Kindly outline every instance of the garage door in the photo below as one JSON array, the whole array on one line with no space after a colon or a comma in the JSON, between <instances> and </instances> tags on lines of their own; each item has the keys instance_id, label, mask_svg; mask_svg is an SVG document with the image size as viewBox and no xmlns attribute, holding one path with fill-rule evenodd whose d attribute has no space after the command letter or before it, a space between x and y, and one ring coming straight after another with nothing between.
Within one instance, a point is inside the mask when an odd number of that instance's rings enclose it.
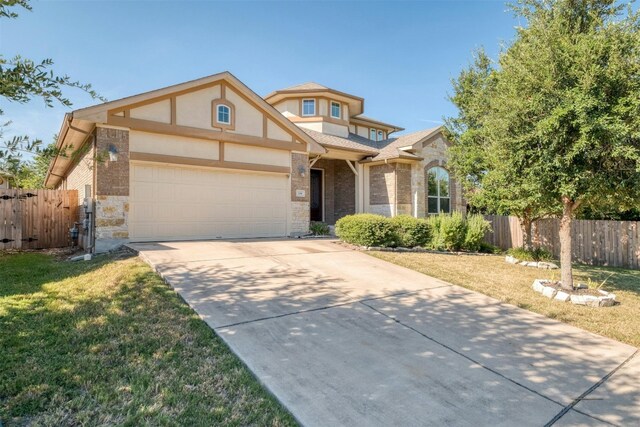
<instances>
[{"instance_id":1,"label":"garage door","mask_svg":"<svg viewBox=\"0 0 640 427\"><path fill-rule=\"evenodd\" d=\"M129 223L131 241L189 240L200 239L260 237L278 237L287 235L287 210L289 195L288 177L284 175L213 170L139 163L132 165Z\"/></svg>"}]
</instances>

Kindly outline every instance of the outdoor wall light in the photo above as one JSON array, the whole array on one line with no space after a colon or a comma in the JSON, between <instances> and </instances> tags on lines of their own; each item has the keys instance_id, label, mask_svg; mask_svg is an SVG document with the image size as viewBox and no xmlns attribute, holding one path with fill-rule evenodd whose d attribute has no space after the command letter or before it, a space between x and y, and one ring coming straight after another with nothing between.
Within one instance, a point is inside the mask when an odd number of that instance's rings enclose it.
<instances>
[{"instance_id":1,"label":"outdoor wall light","mask_svg":"<svg viewBox=\"0 0 640 427\"><path fill-rule=\"evenodd\" d=\"M304 165L299 165L298 170L298 171L302 178L303 176L304 178L306 171L306 169Z\"/></svg>"},{"instance_id":2,"label":"outdoor wall light","mask_svg":"<svg viewBox=\"0 0 640 427\"><path fill-rule=\"evenodd\" d=\"M116 146L112 144L108 146L109 160L114 162L118 160L118 152L116 147L114 147Z\"/></svg>"}]
</instances>

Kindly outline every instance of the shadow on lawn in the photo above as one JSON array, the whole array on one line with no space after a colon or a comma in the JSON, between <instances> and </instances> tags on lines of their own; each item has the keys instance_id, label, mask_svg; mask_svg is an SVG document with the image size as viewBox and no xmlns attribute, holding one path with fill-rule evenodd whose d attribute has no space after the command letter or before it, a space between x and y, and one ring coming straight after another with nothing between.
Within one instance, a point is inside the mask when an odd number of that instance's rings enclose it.
<instances>
[{"instance_id":1,"label":"shadow on lawn","mask_svg":"<svg viewBox=\"0 0 640 427\"><path fill-rule=\"evenodd\" d=\"M4 283L0 301L0 391L0 425L42 424L46 425L93 424L152 424L215 425L236 417L242 425L293 424L288 414L266 394L221 341L157 276L140 263L119 259L125 265L117 268L112 255L83 264L51 262L36 254L27 256L10 274L3 268L0 278L15 280L7 293ZM35 262L42 266L27 280L28 265ZM74 279L42 289L44 284L65 279Z\"/></svg>"},{"instance_id":2,"label":"shadow on lawn","mask_svg":"<svg viewBox=\"0 0 640 427\"><path fill-rule=\"evenodd\" d=\"M593 266L581 264L575 264L574 271L580 275L580 278L590 278L597 286L604 282L603 289L613 292L620 290L628 291L640 295L640 270L635 270L613 267L607 267ZM585 280L578 280L582 282Z\"/></svg>"}]
</instances>

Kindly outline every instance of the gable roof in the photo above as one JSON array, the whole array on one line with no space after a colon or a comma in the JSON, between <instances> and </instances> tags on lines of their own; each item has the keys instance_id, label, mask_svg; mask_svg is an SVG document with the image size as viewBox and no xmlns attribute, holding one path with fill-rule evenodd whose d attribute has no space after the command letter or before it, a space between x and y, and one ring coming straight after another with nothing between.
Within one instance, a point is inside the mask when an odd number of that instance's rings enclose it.
<instances>
[{"instance_id":1,"label":"gable roof","mask_svg":"<svg viewBox=\"0 0 640 427\"><path fill-rule=\"evenodd\" d=\"M66 114L61 127L57 144L58 150L71 145L75 151L79 150L96 123L107 123L108 112L116 109L149 103L157 99L176 94L194 91L220 81L224 81L244 95L260 108L273 120L285 128L304 143L309 145L309 152L321 154L327 151L297 126L287 119L271 105L253 91L230 72L227 71L163 88L76 110ZM60 180L73 160L69 157L58 155L51 162L45 181L45 186L55 186Z\"/></svg>"},{"instance_id":2,"label":"gable roof","mask_svg":"<svg viewBox=\"0 0 640 427\"><path fill-rule=\"evenodd\" d=\"M370 159L365 160L371 162L394 159L400 159L421 160L422 158L408 151L416 148L417 145L437 134L442 131L442 126L432 128L423 130L382 141L380 141L380 148L378 154Z\"/></svg>"}]
</instances>

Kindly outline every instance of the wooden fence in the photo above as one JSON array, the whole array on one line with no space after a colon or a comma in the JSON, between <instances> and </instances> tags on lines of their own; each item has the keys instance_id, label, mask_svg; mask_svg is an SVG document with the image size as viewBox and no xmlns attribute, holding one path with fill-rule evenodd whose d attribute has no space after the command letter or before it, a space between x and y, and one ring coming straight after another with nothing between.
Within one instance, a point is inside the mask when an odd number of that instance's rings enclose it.
<instances>
[{"instance_id":1,"label":"wooden fence","mask_svg":"<svg viewBox=\"0 0 640 427\"><path fill-rule=\"evenodd\" d=\"M77 219L78 197L78 190L0 190L0 250L13 249L40 249L71 246L69 230Z\"/></svg>"},{"instance_id":2,"label":"wooden fence","mask_svg":"<svg viewBox=\"0 0 640 427\"><path fill-rule=\"evenodd\" d=\"M592 265L610 266L640 269L640 222L624 221L589 220L574 220L572 224L572 256L574 261ZM522 246L523 242L523 234L517 218L513 217L488 215L484 217L492 223L493 233L489 233L484 237L487 242L503 249ZM535 222L532 231L532 238L534 246L543 248L553 253L557 259L560 254L560 244L558 235L560 219L543 219Z\"/></svg>"}]
</instances>

